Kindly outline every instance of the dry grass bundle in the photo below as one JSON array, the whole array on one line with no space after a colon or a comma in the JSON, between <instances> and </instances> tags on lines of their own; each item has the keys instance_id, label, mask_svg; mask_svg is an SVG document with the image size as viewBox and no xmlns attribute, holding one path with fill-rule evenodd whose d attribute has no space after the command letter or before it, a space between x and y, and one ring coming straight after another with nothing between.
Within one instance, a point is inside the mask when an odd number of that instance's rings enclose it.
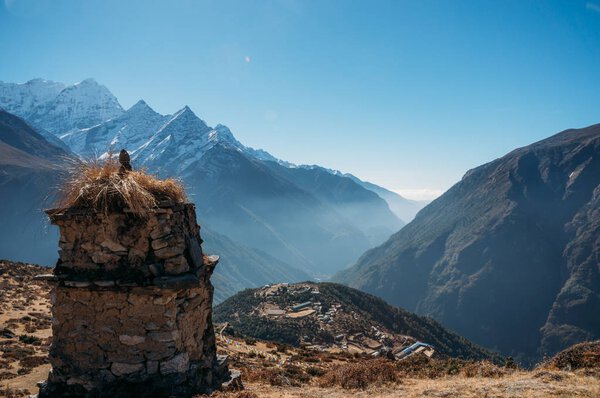
<instances>
[{"instance_id":1,"label":"dry grass bundle","mask_svg":"<svg viewBox=\"0 0 600 398\"><path fill-rule=\"evenodd\" d=\"M150 209L156 208L161 201L172 201L177 203L186 201L184 188L178 180L170 178L163 180L157 178L143 171L131 171L120 174L119 169L120 165L116 158L110 156L104 161L80 161L71 163L66 180L59 189L59 199L57 205L62 208L88 208L107 213L117 210L129 209L134 215L143 216Z\"/></svg>"}]
</instances>

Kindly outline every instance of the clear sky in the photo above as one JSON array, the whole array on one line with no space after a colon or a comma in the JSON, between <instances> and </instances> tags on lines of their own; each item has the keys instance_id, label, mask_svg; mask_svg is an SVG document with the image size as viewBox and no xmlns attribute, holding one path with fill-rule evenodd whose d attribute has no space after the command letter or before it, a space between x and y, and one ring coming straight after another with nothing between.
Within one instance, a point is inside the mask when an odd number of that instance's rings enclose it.
<instances>
[{"instance_id":1,"label":"clear sky","mask_svg":"<svg viewBox=\"0 0 600 398\"><path fill-rule=\"evenodd\" d=\"M0 0L0 81L23 82L36 77L71 83L92 77L109 88L126 108L142 97L160 113L172 113L187 104L210 125L227 124L243 144L266 149L277 157L297 163L317 164L345 171L416 198L443 191L459 180L468 169L567 128L600 123L600 0L496 0L427 0L359 1L308 0L120 1Z\"/></svg>"}]
</instances>

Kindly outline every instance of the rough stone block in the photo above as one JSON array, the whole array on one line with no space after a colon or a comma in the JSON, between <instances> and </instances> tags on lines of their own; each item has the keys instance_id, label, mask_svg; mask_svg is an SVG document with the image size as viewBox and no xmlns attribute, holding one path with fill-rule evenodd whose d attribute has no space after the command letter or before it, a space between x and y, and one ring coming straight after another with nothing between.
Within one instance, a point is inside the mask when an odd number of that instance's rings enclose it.
<instances>
[{"instance_id":1,"label":"rough stone block","mask_svg":"<svg viewBox=\"0 0 600 398\"><path fill-rule=\"evenodd\" d=\"M174 331L162 332L152 332L148 333L147 337L152 340L160 342L175 342L180 339L180 335L179 331L175 330Z\"/></svg>"},{"instance_id":2,"label":"rough stone block","mask_svg":"<svg viewBox=\"0 0 600 398\"><path fill-rule=\"evenodd\" d=\"M143 336L137 336L123 335L119 335L119 340L122 344L126 345L131 346L137 345L142 343L147 339Z\"/></svg>"},{"instance_id":3,"label":"rough stone block","mask_svg":"<svg viewBox=\"0 0 600 398\"><path fill-rule=\"evenodd\" d=\"M182 353L177 355L168 361L164 361L160 363L160 373L164 375L175 373L182 373L188 370L189 364L189 355L186 353Z\"/></svg>"},{"instance_id":4,"label":"rough stone block","mask_svg":"<svg viewBox=\"0 0 600 398\"><path fill-rule=\"evenodd\" d=\"M154 361L150 360L146 362L146 370L149 375L153 375L157 373L158 373L159 367L159 363L158 361Z\"/></svg>"},{"instance_id":5,"label":"rough stone block","mask_svg":"<svg viewBox=\"0 0 600 398\"><path fill-rule=\"evenodd\" d=\"M128 251L127 248L118 243L113 241L114 240L106 239L100 243L100 246L107 249L112 252L122 253L126 253Z\"/></svg>"},{"instance_id":6,"label":"rough stone block","mask_svg":"<svg viewBox=\"0 0 600 398\"><path fill-rule=\"evenodd\" d=\"M172 258L165 261L164 268L166 274L173 275L181 274L187 272L190 268L188 263L184 256L177 256L179 257Z\"/></svg>"},{"instance_id":7,"label":"rough stone block","mask_svg":"<svg viewBox=\"0 0 600 398\"><path fill-rule=\"evenodd\" d=\"M178 244L174 245L171 245L167 246L155 251L154 254L157 258L162 259L166 259L177 256L183 254L185 248L183 244Z\"/></svg>"}]
</instances>

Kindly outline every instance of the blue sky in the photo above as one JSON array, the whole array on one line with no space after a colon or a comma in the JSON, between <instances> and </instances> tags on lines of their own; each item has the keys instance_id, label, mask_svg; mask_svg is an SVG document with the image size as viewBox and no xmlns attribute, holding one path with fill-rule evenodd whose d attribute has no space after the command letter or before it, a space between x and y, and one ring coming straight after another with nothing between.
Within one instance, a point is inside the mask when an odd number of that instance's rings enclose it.
<instances>
[{"instance_id":1,"label":"blue sky","mask_svg":"<svg viewBox=\"0 0 600 398\"><path fill-rule=\"evenodd\" d=\"M0 81L24 82L36 76L72 84L90 76L108 87L126 108L142 97L159 112L171 113L188 104L208 124L226 123L243 144L266 149L278 157L297 163L317 164L345 171L417 198L444 190L460 179L466 170L569 127L581 127L600 122L600 0L536 1L532 0L464 1L431 0L359 1L308 0L250 1L64 1L0 0Z\"/></svg>"}]
</instances>

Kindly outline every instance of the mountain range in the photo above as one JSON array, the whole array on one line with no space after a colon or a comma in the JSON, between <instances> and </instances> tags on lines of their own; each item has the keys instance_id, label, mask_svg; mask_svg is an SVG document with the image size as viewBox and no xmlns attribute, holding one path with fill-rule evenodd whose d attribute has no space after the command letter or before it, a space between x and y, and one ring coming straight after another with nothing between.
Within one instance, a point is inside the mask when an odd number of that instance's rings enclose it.
<instances>
[{"instance_id":1,"label":"mountain range","mask_svg":"<svg viewBox=\"0 0 600 398\"><path fill-rule=\"evenodd\" d=\"M600 124L586 128L567 130L542 141L515 150L500 158L467 172L460 182L419 212L416 218L383 244L366 252L354 266L337 274L335 280L379 296L393 304L433 317L451 329L484 346L527 361L555 353L574 343L600 338L600 188Z\"/></svg>"},{"instance_id":2,"label":"mountain range","mask_svg":"<svg viewBox=\"0 0 600 398\"><path fill-rule=\"evenodd\" d=\"M240 288L275 280L294 282L292 275L303 279L326 277L353 263L363 251L382 242L405 224L390 208L388 202L372 190L366 188L358 178L317 166L298 166L276 158L263 150L246 147L238 141L225 125L210 127L187 106L171 115L161 115L141 100L125 111L107 88L90 79L71 86L40 79L36 79L23 84L0 83L0 108L7 110L3 117L18 116L38 135L53 147L62 149L66 156L88 159L105 157L123 148L130 152L133 165L164 177L175 176L182 179L192 200L196 202L199 220L215 241L215 246L227 250L222 256L224 265L230 259L236 259L236 267L222 266L229 274L221 279L229 294ZM33 242L33 248L12 245L14 239L7 235L4 243L14 249L0 252L0 256L21 260L52 264L57 254L50 243L55 237L46 233L46 237ZM40 201L60 179L61 162L54 162L52 178L43 178L39 184L20 183L36 191L36 202L13 200L17 213L33 210L39 225L43 225L40 209L44 207ZM240 283L233 281L243 267L261 269ZM30 224L20 225L15 218L15 233L25 238L32 233ZM412 203L396 194L395 203L404 201L409 212L417 213ZM249 251L256 260L245 265L242 254ZM13 182L15 177L15 169L5 172L5 178ZM36 174L30 171L19 178L27 179ZM3 195L12 197L14 190L3 190ZM274 269L286 270L278 274ZM30 154L39 157L33 149ZM0 140L6 135L2 130Z\"/></svg>"},{"instance_id":3,"label":"mountain range","mask_svg":"<svg viewBox=\"0 0 600 398\"><path fill-rule=\"evenodd\" d=\"M0 82L0 108L23 118L36 128L46 130L57 135L74 129L88 127L118 116L124 112L116 97L104 86L100 85L93 79L87 79L79 83L69 86L61 83L40 79L34 79L22 84Z\"/></svg>"}]
</instances>

